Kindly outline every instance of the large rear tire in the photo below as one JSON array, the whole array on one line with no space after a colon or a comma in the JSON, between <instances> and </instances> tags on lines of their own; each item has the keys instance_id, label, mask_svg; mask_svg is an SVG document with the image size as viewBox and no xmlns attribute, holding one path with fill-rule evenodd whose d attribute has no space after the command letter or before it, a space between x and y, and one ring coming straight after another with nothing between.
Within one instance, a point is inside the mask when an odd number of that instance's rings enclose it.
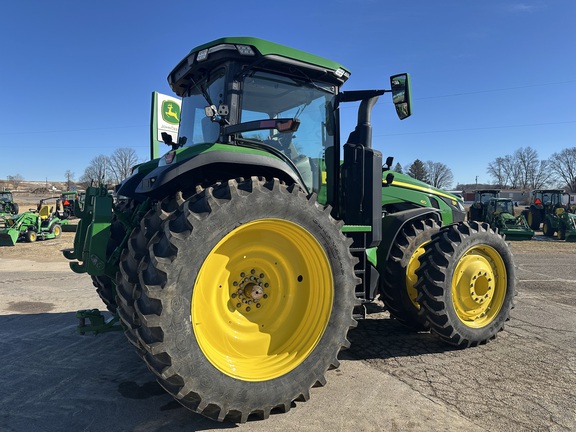
<instances>
[{"instance_id":1,"label":"large rear tire","mask_svg":"<svg viewBox=\"0 0 576 432\"><path fill-rule=\"evenodd\" d=\"M116 302L118 306L117 311L125 330L125 335L139 352L142 348L135 333L140 325L135 308L135 295L139 295L142 290L139 279L139 265L143 258L148 256L148 245L150 240L161 228L162 222L168 219L173 212L181 205L190 194L190 192L179 192L172 196L167 198L152 207L141 220L138 226L134 228L120 257L119 268L116 278Z\"/></svg>"},{"instance_id":2,"label":"large rear tire","mask_svg":"<svg viewBox=\"0 0 576 432\"><path fill-rule=\"evenodd\" d=\"M420 306L416 300L418 295L415 285L417 281L416 270L420 266L419 258L424 251L423 245L430 241L432 234L438 231L439 225L433 218L408 222L398 234L392 247L381 278L380 289L381 298L392 317L408 327L418 330L424 330L428 328L424 316L419 314Z\"/></svg>"},{"instance_id":3,"label":"large rear tire","mask_svg":"<svg viewBox=\"0 0 576 432\"><path fill-rule=\"evenodd\" d=\"M354 274L354 261L349 250L350 241L340 231L341 224L332 219L329 208L323 209L312 196L309 200L297 186L285 186L278 181L253 178L247 181L232 180L206 189L186 202L167 220L162 223L162 229L151 239L147 253L139 263L140 279L135 288L135 306L140 324L136 331L142 349L140 353L163 387L185 406L212 419L245 422L251 414L266 419L272 410L289 411L294 400L307 400L312 386L325 383L324 373L331 367L337 367L339 350L348 346L347 333L356 323L352 316L355 300L354 288L358 281Z\"/></svg>"},{"instance_id":4,"label":"large rear tire","mask_svg":"<svg viewBox=\"0 0 576 432\"><path fill-rule=\"evenodd\" d=\"M542 222L540 211L530 208L526 216L527 222L531 229L534 230L539 230Z\"/></svg>"},{"instance_id":5,"label":"large rear tire","mask_svg":"<svg viewBox=\"0 0 576 432\"><path fill-rule=\"evenodd\" d=\"M431 331L449 344L466 347L485 343L503 329L512 308L515 294L515 268L510 250L503 238L484 223L471 222L443 227L425 246L425 253L420 257L421 265L416 272L419 278L417 288L420 294L417 300L421 306L420 313L424 315L430 326Z\"/></svg>"}]
</instances>

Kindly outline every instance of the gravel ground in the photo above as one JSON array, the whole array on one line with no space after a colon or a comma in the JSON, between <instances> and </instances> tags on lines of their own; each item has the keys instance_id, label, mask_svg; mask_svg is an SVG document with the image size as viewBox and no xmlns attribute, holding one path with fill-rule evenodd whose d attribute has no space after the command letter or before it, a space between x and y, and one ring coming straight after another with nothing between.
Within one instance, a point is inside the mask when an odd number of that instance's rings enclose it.
<instances>
[{"instance_id":1,"label":"gravel ground","mask_svg":"<svg viewBox=\"0 0 576 432\"><path fill-rule=\"evenodd\" d=\"M388 313L375 306L372 313L350 333L352 347L341 354L341 367L327 374L328 385L313 390L310 402L296 404L289 413L274 416L263 422L252 422L242 425L218 424L185 410L164 393L120 332L80 337L75 330L77 309L103 308L94 290L89 276L72 273L59 250L72 246L74 234L66 232L58 239L0 248L0 383L4 395L0 400L0 430L15 431L41 430L48 431L73 430L143 431L220 430L230 428L249 431L276 431L291 429L307 431L431 431L573 431L576 426L576 244L550 240L539 234L533 241L510 242L517 268L518 294L510 322L494 341L479 347L461 350L444 345L428 333L413 333L389 318Z\"/></svg>"}]
</instances>

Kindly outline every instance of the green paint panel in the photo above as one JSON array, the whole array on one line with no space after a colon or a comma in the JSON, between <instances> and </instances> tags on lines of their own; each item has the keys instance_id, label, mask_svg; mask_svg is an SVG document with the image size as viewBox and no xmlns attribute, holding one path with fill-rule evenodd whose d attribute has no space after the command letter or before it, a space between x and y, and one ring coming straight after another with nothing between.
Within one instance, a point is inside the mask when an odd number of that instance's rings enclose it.
<instances>
[{"instance_id":1,"label":"green paint panel","mask_svg":"<svg viewBox=\"0 0 576 432\"><path fill-rule=\"evenodd\" d=\"M199 46L191 50L190 54L221 44L249 45L254 47L263 55L276 55L285 57L316 65L333 70L342 69L350 71L338 63L322 57L279 44L257 38L249 37L226 37Z\"/></svg>"}]
</instances>

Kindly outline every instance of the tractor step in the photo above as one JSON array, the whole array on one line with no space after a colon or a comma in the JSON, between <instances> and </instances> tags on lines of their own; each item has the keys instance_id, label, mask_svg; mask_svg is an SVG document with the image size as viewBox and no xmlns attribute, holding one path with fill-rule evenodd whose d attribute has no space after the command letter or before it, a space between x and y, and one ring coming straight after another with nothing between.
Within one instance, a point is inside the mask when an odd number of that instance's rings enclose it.
<instances>
[{"instance_id":1,"label":"tractor step","mask_svg":"<svg viewBox=\"0 0 576 432\"><path fill-rule=\"evenodd\" d=\"M92 332L95 334L104 333L112 331L122 331L123 329L121 325L117 324L119 320L119 316L114 316L107 320L98 309L90 309L86 310L80 310L76 312L76 317L79 321L78 326L78 331L81 336L88 332ZM89 321L89 325L87 325L87 320Z\"/></svg>"}]
</instances>

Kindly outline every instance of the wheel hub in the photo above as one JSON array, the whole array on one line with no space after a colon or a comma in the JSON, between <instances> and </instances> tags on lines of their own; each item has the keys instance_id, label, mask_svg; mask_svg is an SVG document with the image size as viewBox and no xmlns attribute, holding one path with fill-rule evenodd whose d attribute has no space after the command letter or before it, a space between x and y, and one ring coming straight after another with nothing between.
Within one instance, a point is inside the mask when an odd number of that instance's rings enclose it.
<instances>
[{"instance_id":1,"label":"wheel hub","mask_svg":"<svg viewBox=\"0 0 576 432\"><path fill-rule=\"evenodd\" d=\"M472 327L480 327L492 320L499 310L502 304L506 290L503 265L496 252L488 247L475 247L469 253L462 257L457 267L458 270L453 281L453 302L457 314L463 322Z\"/></svg>"},{"instance_id":2,"label":"wheel hub","mask_svg":"<svg viewBox=\"0 0 576 432\"><path fill-rule=\"evenodd\" d=\"M247 271L244 271L239 274L239 278L232 282L231 298L237 309L242 312L251 312L254 307L261 308L268 297L268 289L270 285L266 277L265 273L253 268Z\"/></svg>"}]
</instances>

